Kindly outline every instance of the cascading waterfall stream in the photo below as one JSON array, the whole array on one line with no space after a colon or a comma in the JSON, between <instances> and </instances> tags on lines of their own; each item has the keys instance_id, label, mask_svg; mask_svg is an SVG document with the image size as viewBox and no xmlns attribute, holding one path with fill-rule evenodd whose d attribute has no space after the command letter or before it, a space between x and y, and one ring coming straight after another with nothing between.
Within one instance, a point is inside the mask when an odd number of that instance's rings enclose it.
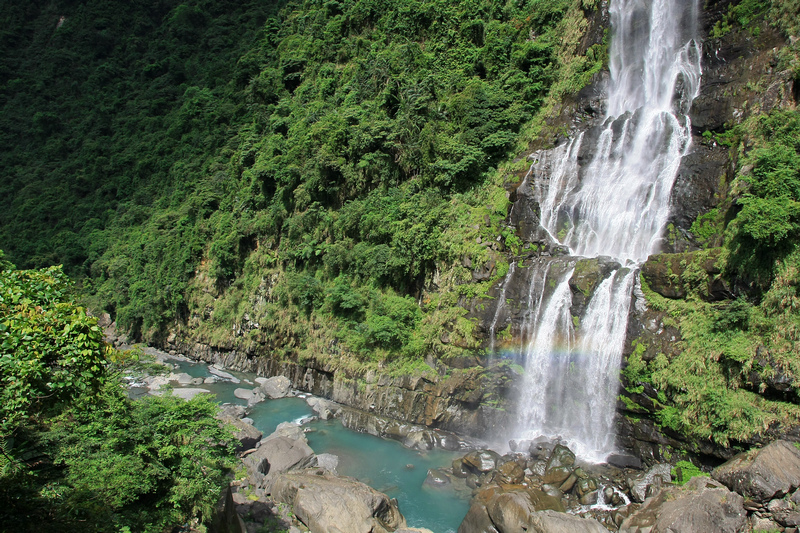
<instances>
[{"instance_id":1,"label":"cascading waterfall stream","mask_svg":"<svg viewBox=\"0 0 800 533\"><path fill-rule=\"evenodd\" d=\"M499 299L493 320L489 330L490 340L490 353L494 353L496 349L497 326L499 318L505 306L507 289L509 280L513 278L516 267L516 263L512 262L509 267L509 270L505 278L500 292Z\"/></svg>"},{"instance_id":2,"label":"cascading waterfall stream","mask_svg":"<svg viewBox=\"0 0 800 533\"><path fill-rule=\"evenodd\" d=\"M656 250L669 214L669 198L682 159L691 146L691 125L687 113L700 87L700 45L696 38L699 7L696 0L610 0L612 32L607 113L588 163L581 164L579 154L587 141L583 133L541 156L525 178L535 185L541 225L554 240L570 249L570 258L549 259L569 263L557 280L552 276L550 263L539 262L531 266L531 286L523 337L530 339L524 350L526 372L518 437L561 436L585 459L601 461L614 450L613 420L618 390L618 376L637 266ZM593 258L607 256L619 265L598 284L580 317L571 316L571 280L577 257ZM546 292L546 285L556 285Z\"/></svg>"}]
</instances>

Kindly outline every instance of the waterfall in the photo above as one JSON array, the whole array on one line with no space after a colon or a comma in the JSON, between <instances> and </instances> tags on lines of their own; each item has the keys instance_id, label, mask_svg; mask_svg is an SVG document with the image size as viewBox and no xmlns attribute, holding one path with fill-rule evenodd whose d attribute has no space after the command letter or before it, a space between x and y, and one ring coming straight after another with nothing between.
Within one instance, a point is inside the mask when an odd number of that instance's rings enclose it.
<instances>
[{"instance_id":1,"label":"waterfall","mask_svg":"<svg viewBox=\"0 0 800 533\"><path fill-rule=\"evenodd\" d=\"M669 215L669 198L682 158L691 147L691 125L687 113L700 88L700 45L697 40L698 0L612 0L609 8L612 30L607 115L585 162L579 156L587 141L583 133L543 155L532 166L527 178L534 184L540 211L540 223L554 241L569 248L571 258L541 259L532 266L527 319L523 325L525 376L517 437L559 436L570 443L577 453L589 460L601 461L614 450L614 416L618 386L618 377L637 266L656 250ZM577 257L594 258L604 255L617 263L597 285L580 316L571 314L572 292L570 285ZM553 261L571 265L556 277L551 273Z\"/></svg>"},{"instance_id":2,"label":"waterfall","mask_svg":"<svg viewBox=\"0 0 800 533\"><path fill-rule=\"evenodd\" d=\"M490 354L494 354L496 350L497 325L503 310L505 309L506 303L506 294L509 282L513 277L515 272L516 264L515 262L511 262L508 273L505 278L498 298L499 298L494 317L489 329L490 347Z\"/></svg>"}]
</instances>

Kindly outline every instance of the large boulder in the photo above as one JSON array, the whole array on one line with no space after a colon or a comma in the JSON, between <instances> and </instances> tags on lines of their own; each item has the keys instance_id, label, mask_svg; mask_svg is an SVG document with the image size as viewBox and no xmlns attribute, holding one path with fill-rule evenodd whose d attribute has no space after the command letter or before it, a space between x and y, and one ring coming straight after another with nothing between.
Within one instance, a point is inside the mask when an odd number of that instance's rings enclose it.
<instances>
[{"instance_id":1,"label":"large boulder","mask_svg":"<svg viewBox=\"0 0 800 533\"><path fill-rule=\"evenodd\" d=\"M463 459L463 462L466 467L474 472L479 474L489 472L495 469L497 465L497 461L500 456L495 452L491 450L479 450L468 453Z\"/></svg>"},{"instance_id":2,"label":"large boulder","mask_svg":"<svg viewBox=\"0 0 800 533\"><path fill-rule=\"evenodd\" d=\"M596 520L578 517L565 513L549 510L534 513L530 518L526 529L527 533L606 533L609 531Z\"/></svg>"},{"instance_id":3,"label":"large boulder","mask_svg":"<svg viewBox=\"0 0 800 533\"><path fill-rule=\"evenodd\" d=\"M228 424L234 427L234 438L239 441L239 445L235 448L237 452L241 452L254 448L261 439L263 434L251 424L248 423L239 418L233 416L220 414L217 418L223 423Z\"/></svg>"},{"instance_id":4,"label":"large boulder","mask_svg":"<svg viewBox=\"0 0 800 533\"><path fill-rule=\"evenodd\" d=\"M627 480L631 495L633 500L637 502L643 502L647 495L648 488L655 482L669 483L671 480L671 470L672 468L670 464L663 463L655 465L646 472L633 476Z\"/></svg>"},{"instance_id":5,"label":"large boulder","mask_svg":"<svg viewBox=\"0 0 800 533\"><path fill-rule=\"evenodd\" d=\"M304 469L314 463L315 456L313 451L304 440L290 438L283 436L270 437L262 442L260 446L243 460L248 472L250 479L254 481L268 493L272 490L275 479L281 474L290 470Z\"/></svg>"},{"instance_id":6,"label":"large boulder","mask_svg":"<svg viewBox=\"0 0 800 533\"><path fill-rule=\"evenodd\" d=\"M642 507L625 519L620 528L620 533L636 533L647 530L652 533L697 532L737 533L747 531L746 512L743 507L744 499L721 484L705 476L693 477L684 487L672 486L663 488L655 495L646 499Z\"/></svg>"},{"instance_id":7,"label":"large boulder","mask_svg":"<svg viewBox=\"0 0 800 533\"><path fill-rule=\"evenodd\" d=\"M756 501L765 502L777 497L781 497L800 486L800 451L793 444L786 441L778 440L759 450L740 453L713 471L712 477L734 491Z\"/></svg>"},{"instance_id":8,"label":"large boulder","mask_svg":"<svg viewBox=\"0 0 800 533\"><path fill-rule=\"evenodd\" d=\"M332 475L322 470L307 470L300 472L285 473L277 477L273 486L272 496L275 501L285 503L291 506L296 517L315 533L390 533L406 526L405 519L399 510L395 500L390 500L387 496L356 480Z\"/></svg>"},{"instance_id":9,"label":"large boulder","mask_svg":"<svg viewBox=\"0 0 800 533\"><path fill-rule=\"evenodd\" d=\"M470 509L458 529L458 533L501 533L521 531L529 524L531 516L538 511L547 510L564 511L564 507L560 499L549 495L540 490L518 485L491 485L479 491L473 499Z\"/></svg>"},{"instance_id":10,"label":"large boulder","mask_svg":"<svg viewBox=\"0 0 800 533\"><path fill-rule=\"evenodd\" d=\"M326 453L316 455L314 466L325 470L334 474L336 473L336 469L338 466L339 458L337 455Z\"/></svg>"},{"instance_id":11,"label":"large boulder","mask_svg":"<svg viewBox=\"0 0 800 533\"><path fill-rule=\"evenodd\" d=\"M269 378L260 383L260 390L269 398L274 399L283 398L289 395L291 388L291 382L286 376L275 376L270 378Z\"/></svg>"}]
</instances>

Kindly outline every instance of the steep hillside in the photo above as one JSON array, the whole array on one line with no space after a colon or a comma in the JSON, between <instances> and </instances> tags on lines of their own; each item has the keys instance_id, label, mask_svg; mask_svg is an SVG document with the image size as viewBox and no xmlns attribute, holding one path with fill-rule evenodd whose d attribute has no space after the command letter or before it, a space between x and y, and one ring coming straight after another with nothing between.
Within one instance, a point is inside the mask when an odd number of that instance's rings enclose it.
<instances>
[{"instance_id":1,"label":"steep hillside","mask_svg":"<svg viewBox=\"0 0 800 533\"><path fill-rule=\"evenodd\" d=\"M473 242L480 233L494 241L508 205L503 190L485 186L495 175L492 169L514 148L520 128L531 120L562 66L558 45L566 27L578 39L583 16L579 2L532 2L501 7L491 3L399 2L389 5L366 2L292 3L282 10L251 4L161 2L151 7L46 3L7 9L3 103L4 107L2 245L13 259L25 267L62 262L71 273L86 276L86 290L134 336L157 341L176 328L199 329L191 335L226 343L233 324L273 324L251 341L286 346L285 337L296 337L295 347L307 345L308 324L320 321L339 331L350 351L372 360L395 354L419 355L429 349L431 335L421 335L423 315L416 301L446 267L451 284L471 280L450 267L457 258L486 263L490 250ZM601 66L602 52L571 75L574 79ZM257 298L267 290L266 309L245 311L247 299Z\"/></svg>"},{"instance_id":2,"label":"steep hillside","mask_svg":"<svg viewBox=\"0 0 800 533\"><path fill-rule=\"evenodd\" d=\"M0 102L0 246L21 267L59 263L81 278L86 299L133 337L243 368L290 375L295 385L388 416L466 432L491 434L493 426L514 417L513 390L521 371L513 357L493 357L521 343L518 288L505 283L510 265L565 252L540 236L532 183L521 187L533 150L546 151L602 122L608 50L608 3L593 0L444 2L439 0L242 2L165 0L145 3L4 2ZM663 251L646 262L629 329L621 430L626 446L655 460L677 447L716 456L787 430L800 418L798 410L798 240L800 229L797 6L788 0L717 1L704 3L703 85L692 111L693 151L685 160L672 196L673 212ZM606 266L589 260L571 285L577 307L585 304Z\"/></svg>"}]
</instances>

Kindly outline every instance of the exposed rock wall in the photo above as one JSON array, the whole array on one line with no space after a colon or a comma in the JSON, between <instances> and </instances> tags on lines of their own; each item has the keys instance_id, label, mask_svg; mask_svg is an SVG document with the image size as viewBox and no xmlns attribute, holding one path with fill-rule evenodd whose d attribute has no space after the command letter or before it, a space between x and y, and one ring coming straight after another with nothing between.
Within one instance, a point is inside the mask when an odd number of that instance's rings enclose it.
<instances>
[{"instance_id":1,"label":"exposed rock wall","mask_svg":"<svg viewBox=\"0 0 800 533\"><path fill-rule=\"evenodd\" d=\"M393 377L372 372L361 374L320 364L313 360L302 363L228 349L222 349L199 343L184 343L174 338L165 348L188 355L211 364L219 364L231 369L252 372L262 376L286 376L291 381L292 387L383 418L441 429L476 438L490 438L496 435L497 429L506 426L511 415L506 410L485 404L488 398L503 398L509 396L506 389L516 376L507 366L485 370L480 367L462 370L452 368L443 376L432 371L427 377L410 375Z\"/></svg>"}]
</instances>

